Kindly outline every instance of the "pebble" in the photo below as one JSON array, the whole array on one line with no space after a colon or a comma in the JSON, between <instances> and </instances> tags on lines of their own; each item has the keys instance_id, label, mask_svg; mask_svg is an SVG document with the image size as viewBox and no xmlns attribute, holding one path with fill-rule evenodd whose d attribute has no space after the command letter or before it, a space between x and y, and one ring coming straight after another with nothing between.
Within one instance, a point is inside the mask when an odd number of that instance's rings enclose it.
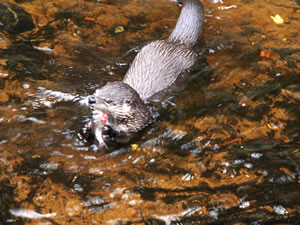
<instances>
[{"instance_id":1,"label":"pebble","mask_svg":"<svg viewBox=\"0 0 300 225\"><path fill-rule=\"evenodd\" d=\"M9 101L9 97L4 91L0 90L0 104L3 104L8 102Z\"/></svg>"},{"instance_id":2,"label":"pebble","mask_svg":"<svg viewBox=\"0 0 300 225\"><path fill-rule=\"evenodd\" d=\"M82 208L81 203L79 200L73 199L74 200L69 200L66 205L66 210L68 215L71 216L76 216L80 214L82 212Z\"/></svg>"}]
</instances>

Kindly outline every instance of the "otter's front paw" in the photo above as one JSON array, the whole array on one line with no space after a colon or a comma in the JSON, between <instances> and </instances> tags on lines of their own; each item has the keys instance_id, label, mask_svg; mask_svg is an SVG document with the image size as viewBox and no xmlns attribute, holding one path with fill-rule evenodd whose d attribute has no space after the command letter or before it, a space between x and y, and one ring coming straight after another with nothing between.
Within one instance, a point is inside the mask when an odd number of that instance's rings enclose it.
<instances>
[{"instance_id":1,"label":"otter's front paw","mask_svg":"<svg viewBox=\"0 0 300 225\"><path fill-rule=\"evenodd\" d=\"M103 138L105 142L111 142L115 143L117 139L120 135L118 131L114 130L111 126L107 125L104 125L103 128Z\"/></svg>"},{"instance_id":2,"label":"otter's front paw","mask_svg":"<svg viewBox=\"0 0 300 225\"><path fill-rule=\"evenodd\" d=\"M80 129L77 135L80 140L83 141L85 140L86 141L91 138L92 134L92 132L91 123L86 123L88 124L83 125Z\"/></svg>"}]
</instances>

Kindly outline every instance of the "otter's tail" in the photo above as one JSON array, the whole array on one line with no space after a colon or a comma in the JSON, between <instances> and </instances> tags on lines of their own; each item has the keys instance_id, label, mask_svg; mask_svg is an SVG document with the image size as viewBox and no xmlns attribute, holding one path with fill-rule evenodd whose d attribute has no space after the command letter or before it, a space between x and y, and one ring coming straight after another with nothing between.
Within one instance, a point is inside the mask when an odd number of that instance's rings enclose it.
<instances>
[{"instance_id":1,"label":"otter's tail","mask_svg":"<svg viewBox=\"0 0 300 225\"><path fill-rule=\"evenodd\" d=\"M197 40L200 35L202 31L202 27L204 19L204 11L202 3L198 0L183 0L183 5L180 16L179 17L176 26L171 34L168 39L169 41L173 41L183 43L189 46L192 46L196 44Z\"/></svg>"}]
</instances>

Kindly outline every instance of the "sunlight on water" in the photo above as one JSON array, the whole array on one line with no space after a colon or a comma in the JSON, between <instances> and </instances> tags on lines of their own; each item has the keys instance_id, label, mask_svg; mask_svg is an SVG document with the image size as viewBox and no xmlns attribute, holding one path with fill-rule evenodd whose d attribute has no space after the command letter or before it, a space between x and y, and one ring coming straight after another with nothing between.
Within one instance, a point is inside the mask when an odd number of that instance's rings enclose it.
<instances>
[{"instance_id":1,"label":"sunlight on water","mask_svg":"<svg viewBox=\"0 0 300 225\"><path fill-rule=\"evenodd\" d=\"M11 1L0 3L0 224L231 224L299 224L300 135L299 124L300 83L299 79L300 59L299 33L300 9L299 1L272 0L268 1L250 0L235 1L203 0L205 7L205 18L203 34L195 48L199 59L184 81L180 81L174 91L154 100L150 104L153 121L138 137L128 144L118 146L112 151L100 151L92 141L83 142L77 138L78 130L90 120L93 113L88 107L87 98L97 89L109 82L122 80L132 61L142 47L152 41L167 38L174 28L181 9L174 1L155 0L151 1L122 0L108 1Z\"/></svg>"},{"instance_id":2,"label":"sunlight on water","mask_svg":"<svg viewBox=\"0 0 300 225\"><path fill-rule=\"evenodd\" d=\"M42 214L36 212L32 210L24 209L14 209L10 210L10 213L15 216L18 217L33 219L49 218L54 217L55 217L56 213Z\"/></svg>"}]
</instances>

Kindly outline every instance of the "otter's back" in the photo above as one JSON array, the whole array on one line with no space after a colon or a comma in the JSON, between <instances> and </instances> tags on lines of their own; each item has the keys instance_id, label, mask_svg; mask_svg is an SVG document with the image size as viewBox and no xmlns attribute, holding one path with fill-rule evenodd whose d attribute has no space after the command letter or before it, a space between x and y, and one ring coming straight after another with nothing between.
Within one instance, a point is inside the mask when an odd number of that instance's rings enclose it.
<instances>
[{"instance_id":1,"label":"otter's back","mask_svg":"<svg viewBox=\"0 0 300 225\"><path fill-rule=\"evenodd\" d=\"M128 84L137 91L141 98L144 101L150 97L154 94L170 86L178 77L181 73L190 68L194 64L196 60L196 56L194 52L184 44L175 44L177 43L162 40L151 43L142 48L135 58L131 66L125 76L123 81Z\"/></svg>"}]
</instances>

